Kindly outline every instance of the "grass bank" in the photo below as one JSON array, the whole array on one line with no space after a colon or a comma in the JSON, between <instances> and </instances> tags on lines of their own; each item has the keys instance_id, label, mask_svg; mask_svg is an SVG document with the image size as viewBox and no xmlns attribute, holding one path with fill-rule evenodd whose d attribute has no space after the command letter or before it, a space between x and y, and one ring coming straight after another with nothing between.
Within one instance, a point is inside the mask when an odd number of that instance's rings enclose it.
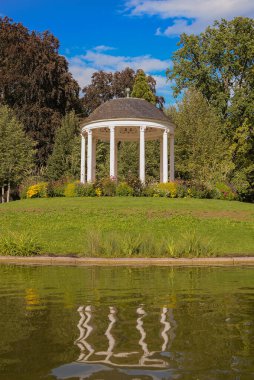
<instances>
[{"instance_id":1,"label":"grass bank","mask_svg":"<svg viewBox=\"0 0 254 380\"><path fill-rule=\"evenodd\" d=\"M12 250L14 255L18 255L20 244L24 255L27 246L32 254L37 251L43 254L118 257L194 257L236 255L254 255L254 205L220 200L191 199L145 198L120 197L110 198L57 198L24 200L0 205L0 245L2 253L8 254Z\"/></svg>"}]
</instances>

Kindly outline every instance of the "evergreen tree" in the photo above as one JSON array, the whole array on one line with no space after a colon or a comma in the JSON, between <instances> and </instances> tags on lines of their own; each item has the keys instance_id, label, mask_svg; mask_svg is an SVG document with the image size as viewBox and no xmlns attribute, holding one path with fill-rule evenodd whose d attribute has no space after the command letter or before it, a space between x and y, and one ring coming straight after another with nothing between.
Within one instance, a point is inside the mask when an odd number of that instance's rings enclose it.
<instances>
[{"instance_id":1,"label":"evergreen tree","mask_svg":"<svg viewBox=\"0 0 254 380\"><path fill-rule=\"evenodd\" d=\"M52 154L49 158L47 168L47 177L51 180L56 180L64 176L78 177L80 170L80 150L79 121L74 112L70 112L63 118L61 127L57 130L55 142Z\"/></svg>"},{"instance_id":2,"label":"evergreen tree","mask_svg":"<svg viewBox=\"0 0 254 380\"><path fill-rule=\"evenodd\" d=\"M137 74L136 75L131 96L137 98L141 98L146 100L151 103L156 104L156 98L150 87L148 83L148 80L143 70L138 70Z\"/></svg>"},{"instance_id":3,"label":"evergreen tree","mask_svg":"<svg viewBox=\"0 0 254 380\"><path fill-rule=\"evenodd\" d=\"M34 145L31 139L26 136L23 126L16 118L13 111L6 106L0 106L0 150L1 154L0 167L0 184L1 188L2 202L4 201L5 188L7 187L7 203L10 199L10 195L11 187L18 185L25 176L30 174L34 166L34 153L35 155Z\"/></svg>"}]
</instances>

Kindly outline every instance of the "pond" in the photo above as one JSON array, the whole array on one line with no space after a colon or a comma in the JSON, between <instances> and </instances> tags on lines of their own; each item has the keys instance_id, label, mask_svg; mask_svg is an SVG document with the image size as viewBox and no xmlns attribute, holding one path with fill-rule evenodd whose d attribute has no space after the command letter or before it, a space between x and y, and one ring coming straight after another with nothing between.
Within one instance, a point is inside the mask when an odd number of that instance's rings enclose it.
<instances>
[{"instance_id":1,"label":"pond","mask_svg":"<svg viewBox=\"0 0 254 380\"><path fill-rule=\"evenodd\" d=\"M72 379L123 380L132 379L155 380L178 379L208 380L215 379L245 380L254 378L254 267L143 267L62 267L1 265L0 270L0 380Z\"/></svg>"}]
</instances>

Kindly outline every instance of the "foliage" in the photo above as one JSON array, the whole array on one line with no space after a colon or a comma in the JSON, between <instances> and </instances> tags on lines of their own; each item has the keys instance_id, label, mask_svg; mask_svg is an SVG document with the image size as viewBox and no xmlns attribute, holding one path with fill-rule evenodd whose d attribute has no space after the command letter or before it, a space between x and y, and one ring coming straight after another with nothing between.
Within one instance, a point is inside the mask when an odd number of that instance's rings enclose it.
<instances>
[{"instance_id":1,"label":"foliage","mask_svg":"<svg viewBox=\"0 0 254 380\"><path fill-rule=\"evenodd\" d=\"M213 26L209 27L202 33L198 35L192 35L182 34L179 44L180 48L173 55L174 66L166 72L169 80L175 82L174 91L177 96L181 91L193 86L199 90L211 105L215 107L223 123L222 130L231 146L232 159L235 169L230 179L234 178L235 185L241 194L243 200L253 201L254 197L253 189L254 175L253 161L254 143L253 129L254 117L253 109L254 95L254 61L253 57L254 45L254 22L252 18L237 17L230 21L224 20L214 22Z\"/></svg>"},{"instance_id":2,"label":"foliage","mask_svg":"<svg viewBox=\"0 0 254 380\"><path fill-rule=\"evenodd\" d=\"M62 197L66 195L64 195L67 182L67 179L63 177L63 178L60 179L56 181L50 181L48 184L47 191L48 197Z\"/></svg>"},{"instance_id":3,"label":"foliage","mask_svg":"<svg viewBox=\"0 0 254 380\"><path fill-rule=\"evenodd\" d=\"M231 179L231 181L234 185L241 199L247 201L254 201L254 130L251 126L249 122L245 119L242 125L237 128L233 136L232 143L230 147L230 151L233 161L235 165L235 169Z\"/></svg>"},{"instance_id":4,"label":"foliage","mask_svg":"<svg viewBox=\"0 0 254 380\"><path fill-rule=\"evenodd\" d=\"M20 184L18 189L19 191L19 195L21 199L23 199L27 198L27 192L29 187L36 184L40 182L43 182L43 178L39 176L35 176L31 175L24 178Z\"/></svg>"},{"instance_id":5,"label":"foliage","mask_svg":"<svg viewBox=\"0 0 254 380\"><path fill-rule=\"evenodd\" d=\"M65 197L72 197L76 196L76 184L75 182L73 183L67 183L65 187L64 194Z\"/></svg>"},{"instance_id":6,"label":"foliage","mask_svg":"<svg viewBox=\"0 0 254 380\"><path fill-rule=\"evenodd\" d=\"M237 195L235 191L228 185L224 183L217 183L216 185L216 189L218 192L219 193L218 196L219 199L228 200L233 200L237 199Z\"/></svg>"},{"instance_id":7,"label":"foliage","mask_svg":"<svg viewBox=\"0 0 254 380\"><path fill-rule=\"evenodd\" d=\"M102 194L105 196L114 196L116 193L116 182L115 178L108 177L104 177L106 178L102 179L101 184Z\"/></svg>"},{"instance_id":8,"label":"foliage","mask_svg":"<svg viewBox=\"0 0 254 380\"><path fill-rule=\"evenodd\" d=\"M51 180L57 180L64 176L69 176L78 177L80 170L80 150L79 121L74 112L70 112L63 118L61 126L57 131L54 145L52 155L49 157L47 165L47 177Z\"/></svg>"},{"instance_id":9,"label":"foliage","mask_svg":"<svg viewBox=\"0 0 254 380\"><path fill-rule=\"evenodd\" d=\"M0 254L2 255L19 256L32 256L39 255L41 252L41 246L36 242L34 238L27 234L11 233L8 234L0 237Z\"/></svg>"},{"instance_id":10,"label":"foliage","mask_svg":"<svg viewBox=\"0 0 254 380\"><path fill-rule=\"evenodd\" d=\"M46 182L40 182L36 184L28 187L27 194L27 198L46 198L48 195L48 183Z\"/></svg>"},{"instance_id":11,"label":"foliage","mask_svg":"<svg viewBox=\"0 0 254 380\"><path fill-rule=\"evenodd\" d=\"M154 195L157 194L160 196L168 197L173 198L177 197L177 184L173 182L169 182L167 183L160 183L154 186Z\"/></svg>"},{"instance_id":12,"label":"foliage","mask_svg":"<svg viewBox=\"0 0 254 380\"><path fill-rule=\"evenodd\" d=\"M149 102L155 104L156 102L156 98L149 85L148 80L144 71L140 69L141 70L138 70L136 75L131 96L135 98L140 98L144 99Z\"/></svg>"},{"instance_id":13,"label":"foliage","mask_svg":"<svg viewBox=\"0 0 254 380\"><path fill-rule=\"evenodd\" d=\"M23 178L29 175L32 171L34 164L34 153L35 153L32 141L26 136L21 123L16 118L12 110L6 106L0 106L0 150L1 154L0 167L0 186L4 187L8 185L10 186L17 185L21 182Z\"/></svg>"},{"instance_id":14,"label":"foliage","mask_svg":"<svg viewBox=\"0 0 254 380\"><path fill-rule=\"evenodd\" d=\"M252 83L253 85L253 58L254 36L254 20L250 18L237 17L230 21L225 20L215 21L213 26L209 26L204 32L199 35L192 35L182 34L179 44L180 48L173 55L173 61L174 65L172 69L168 69L167 75L170 80L174 80L175 84L174 89L176 96L182 90L193 85L200 90L206 99L218 109L224 118L229 114L231 109L234 109L235 101L240 101L243 106L245 93L241 93L245 88L253 95ZM244 112L248 112L246 108L246 103ZM252 96L249 100L251 103Z\"/></svg>"},{"instance_id":15,"label":"foliage","mask_svg":"<svg viewBox=\"0 0 254 380\"><path fill-rule=\"evenodd\" d=\"M101 71L96 72L92 75L91 84L83 88L84 98L83 96L82 101L86 114L88 115L95 110L98 106L107 101L111 99L116 98L126 97L126 89L129 88L132 92L135 79L137 75L133 69L128 67L123 70L115 72L116 73ZM147 82L150 90L155 97L155 101L162 110L165 101L163 97L156 96L156 80L151 76L147 76Z\"/></svg>"},{"instance_id":16,"label":"foliage","mask_svg":"<svg viewBox=\"0 0 254 380\"><path fill-rule=\"evenodd\" d=\"M133 195L136 196L141 196L142 194L143 189L144 191L144 186L138 177L132 174L133 173L128 173L126 180L126 182L133 190Z\"/></svg>"},{"instance_id":17,"label":"foliage","mask_svg":"<svg viewBox=\"0 0 254 380\"><path fill-rule=\"evenodd\" d=\"M222 125L213 107L210 106L201 93L194 89L187 91L182 101L178 104L177 108L172 108L169 112L177 127L175 134L175 162L177 175L182 179L197 180L195 181L213 183L225 180L232 167L228 150L229 145L226 141L222 133Z\"/></svg>"},{"instance_id":18,"label":"foliage","mask_svg":"<svg viewBox=\"0 0 254 380\"><path fill-rule=\"evenodd\" d=\"M37 164L40 166L45 165L47 159L52 150L54 140L55 132L60 125L62 116L67 112L73 109L80 112L79 87L68 70L68 63L64 56L58 53L59 46L59 42L53 35L46 31L42 33L31 32L20 23L14 23L10 18L0 18L0 54L1 58L0 65L0 91L1 95L0 102L8 105L13 108L20 121L24 124L25 130L28 134L37 144Z\"/></svg>"},{"instance_id":19,"label":"foliage","mask_svg":"<svg viewBox=\"0 0 254 380\"><path fill-rule=\"evenodd\" d=\"M125 182L121 182L117 185L116 190L116 195L119 196L133 196L133 192L134 192L132 188L133 187L131 187Z\"/></svg>"},{"instance_id":20,"label":"foliage","mask_svg":"<svg viewBox=\"0 0 254 380\"><path fill-rule=\"evenodd\" d=\"M75 191L75 195L79 197L93 197L97 195L98 196L96 192L95 186L91 183L87 183L83 184L79 183L76 183Z\"/></svg>"}]
</instances>

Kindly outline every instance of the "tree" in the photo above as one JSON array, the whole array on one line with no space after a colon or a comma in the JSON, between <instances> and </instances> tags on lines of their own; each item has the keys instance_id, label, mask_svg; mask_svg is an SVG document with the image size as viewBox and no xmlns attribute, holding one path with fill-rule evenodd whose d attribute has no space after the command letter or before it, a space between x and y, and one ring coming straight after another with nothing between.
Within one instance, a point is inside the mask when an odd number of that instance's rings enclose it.
<instances>
[{"instance_id":1,"label":"tree","mask_svg":"<svg viewBox=\"0 0 254 380\"><path fill-rule=\"evenodd\" d=\"M179 44L180 49L175 52L173 56L173 68L167 71L168 79L175 81L174 92L176 96L184 89L193 86L199 89L207 100L217 108L220 112L221 117L224 119L228 117L235 101L242 103L243 107L242 113L248 112L245 102L247 93L244 91L248 89L249 94L253 94L254 52L254 20L249 18L237 17L231 21L223 20L221 22L215 21L213 27L208 27L205 32L198 35L192 35L182 34ZM248 100L250 104L253 98Z\"/></svg>"},{"instance_id":2,"label":"tree","mask_svg":"<svg viewBox=\"0 0 254 380\"><path fill-rule=\"evenodd\" d=\"M236 175L239 179L239 160L246 163L240 166L243 172L248 171L248 176L243 175L248 182L248 189L252 188L252 179L254 175L254 168L247 164L253 155L254 149L253 127L254 121L253 105L254 101L254 20L250 18L238 17L230 21L224 20L216 21L212 27L208 27L205 32L198 35L192 35L182 34L179 44L180 48L173 55L174 66L166 72L168 79L175 82L174 91L176 96L183 90L192 86L198 89L211 105L215 107L223 123L222 128L234 152L232 159L236 169ZM246 149L244 159L240 141L237 136L243 125L245 125L245 133L248 138L248 149ZM241 146L235 147L238 140Z\"/></svg>"},{"instance_id":3,"label":"tree","mask_svg":"<svg viewBox=\"0 0 254 380\"><path fill-rule=\"evenodd\" d=\"M95 72L92 76L91 84L83 88L84 97L82 98L82 102L86 116L95 110L98 106L107 101L114 98L126 97L126 89L129 88L131 92L133 89L135 78L137 74L133 69L127 67L126 69L114 73L102 71ZM151 76L146 76L146 80L151 91L155 97L155 102L161 110L165 102L163 97L156 96L156 83L155 79Z\"/></svg>"},{"instance_id":4,"label":"tree","mask_svg":"<svg viewBox=\"0 0 254 380\"><path fill-rule=\"evenodd\" d=\"M7 187L7 203L10 199L10 191L12 186L18 185L25 176L30 174L34 166L34 153L35 155L34 145L31 139L26 135L22 125L15 116L13 111L6 106L0 106L0 150L1 154L0 169L0 185L2 189L2 203L4 200L5 187Z\"/></svg>"},{"instance_id":5,"label":"tree","mask_svg":"<svg viewBox=\"0 0 254 380\"><path fill-rule=\"evenodd\" d=\"M242 126L238 127L235 132L233 137L233 141L230 147L230 151L232 159L235 165L235 169L231 181L235 186L239 194L243 200L250 201L254 200L254 151L253 147L254 133L254 129L250 128L249 124L247 120L245 120Z\"/></svg>"},{"instance_id":6,"label":"tree","mask_svg":"<svg viewBox=\"0 0 254 380\"><path fill-rule=\"evenodd\" d=\"M143 70L138 70L133 87L133 89L131 95L132 97L141 98L145 99L146 100L151 103L155 104L156 103L156 99L154 94L149 86L147 78Z\"/></svg>"},{"instance_id":7,"label":"tree","mask_svg":"<svg viewBox=\"0 0 254 380\"><path fill-rule=\"evenodd\" d=\"M170 114L176 125L175 159L176 165L176 170L177 174L180 178L201 181L199 182L214 184L219 181L224 181L231 168L230 159L228 151L228 143L226 142L221 130L221 122L214 109L208 103L201 93L194 89L187 91L183 99L178 105L178 107L170 110Z\"/></svg>"},{"instance_id":8,"label":"tree","mask_svg":"<svg viewBox=\"0 0 254 380\"><path fill-rule=\"evenodd\" d=\"M51 180L56 180L64 176L68 176L77 177L80 171L80 150L79 121L74 112L71 112L63 118L61 127L57 130L55 142L52 154L48 159L47 170L47 177Z\"/></svg>"},{"instance_id":9,"label":"tree","mask_svg":"<svg viewBox=\"0 0 254 380\"><path fill-rule=\"evenodd\" d=\"M39 33L31 32L20 23L15 23L10 19L6 17L0 19L0 104L5 104L10 106L15 112L20 121L22 122L27 133L33 140L37 142L37 162L38 166L43 166L52 150L56 130L60 126L62 117L71 110L81 111L81 106L79 98L79 87L76 81L72 77L68 70L68 65L66 59L58 53L59 46L59 42L51 33L47 32Z\"/></svg>"}]
</instances>

